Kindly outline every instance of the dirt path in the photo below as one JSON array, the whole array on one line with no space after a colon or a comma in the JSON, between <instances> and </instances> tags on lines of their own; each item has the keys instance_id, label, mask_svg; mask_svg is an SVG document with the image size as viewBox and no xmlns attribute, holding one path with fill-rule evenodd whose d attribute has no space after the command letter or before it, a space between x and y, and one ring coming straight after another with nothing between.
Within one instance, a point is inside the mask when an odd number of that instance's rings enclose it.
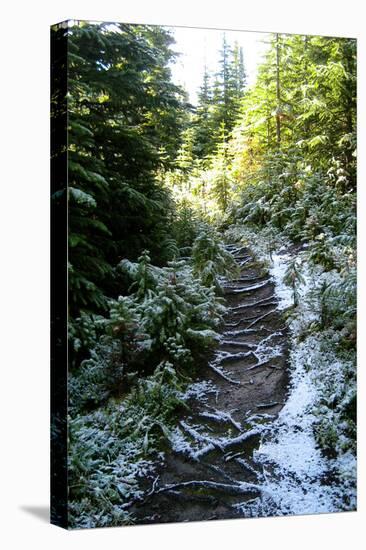
<instances>
[{"instance_id":1,"label":"dirt path","mask_svg":"<svg viewBox=\"0 0 366 550\"><path fill-rule=\"evenodd\" d=\"M276 416L284 404L288 379L286 365L287 352L285 324L277 307L273 283L260 265L256 263L248 249L227 245L241 266L239 279L224 284L229 310L221 335L221 341L209 365L202 370L199 377L189 390L192 399L188 402L191 407L190 412L184 415L173 435L170 448L166 450L164 463L151 486L150 494L131 510L138 523L153 523L232 518L244 515L238 511L240 504L260 496L264 473L252 459L253 450L259 446L261 434Z\"/></svg>"}]
</instances>

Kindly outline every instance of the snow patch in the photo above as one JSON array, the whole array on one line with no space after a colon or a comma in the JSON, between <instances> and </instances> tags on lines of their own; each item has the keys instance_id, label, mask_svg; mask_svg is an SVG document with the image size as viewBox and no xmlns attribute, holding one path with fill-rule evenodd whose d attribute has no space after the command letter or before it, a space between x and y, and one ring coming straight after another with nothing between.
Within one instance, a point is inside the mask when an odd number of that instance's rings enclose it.
<instances>
[{"instance_id":1,"label":"snow patch","mask_svg":"<svg viewBox=\"0 0 366 550\"><path fill-rule=\"evenodd\" d=\"M287 263L290 259L290 256L287 254L272 254L272 264L269 270L272 277L275 283L275 294L278 300L278 309L283 310L293 305L293 294L291 288L283 283L283 279L285 275L288 266Z\"/></svg>"},{"instance_id":2,"label":"snow patch","mask_svg":"<svg viewBox=\"0 0 366 550\"><path fill-rule=\"evenodd\" d=\"M352 487L355 477L356 459L350 451L336 459L328 459L322 454L315 441L313 428L317 420L312 411L319 398L319 391L314 384L313 371L306 369L311 351L309 344L305 344L292 351L291 360L296 369L292 373L291 391L287 402L276 420L263 439L259 448L255 453L255 459L258 464L262 464L265 474L265 486L272 497L269 501L264 498L261 505L261 515L321 513L355 509L356 500L355 491ZM336 471L345 479L343 483L336 479L332 483L329 476ZM348 504L344 498L345 492L348 492ZM348 480L348 487L344 484Z\"/></svg>"},{"instance_id":3,"label":"snow patch","mask_svg":"<svg viewBox=\"0 0 366 550\"><path fill-rule=\"evenodd\" d=\"M254 460L263 472L263 497L235 505L244 515L253 517L276 515L325 513L356 509L356 457L350 446L353 442L346 435L348 426L342 427L340 407L350 402L355 391L354 378L354 360L340 359L334 352L337 333L331 330L309 334L308 329L314 321L320 322L321 308L318 290L322 284L340 283L340 274L336 271L324 272L321 267L307 264L305 253L299 253L297 257L300 267L301 277L296 286L299 304L291 313L289 324L292 349L290 354L291 376L289 396L285 405L273 423L264 430L259 449L254 452ZM272 255L272 261L268 262L268 249L259 234L251 235L245 230L243 235L259 258L267 264L275 286L274 292L279 302L278 308L283 311L293 305L293 290L283 283L288 264L295 258L288 253L286 244ZM321 423L334 429L337 457L330 459L322 453L315 438L319 438L318 427ZM268 348L264 342L264 355ZM329 403L339 404L333 407Z\"/></svg>"},{"instance_id":4,"label":"snow patch","mask_svg":"<svg viewBox=\"0 0 366 550\"><path fill-rule=\"evenodd\" d=\"M184 393L180 395L181 399L186 401L190 399L195 399L199 401L203 402L207 401L208 394L217 392L216 386L210 381L199 381L201 382L196 382L189 385L186 389Z\"/></svg>"}]
</instances>

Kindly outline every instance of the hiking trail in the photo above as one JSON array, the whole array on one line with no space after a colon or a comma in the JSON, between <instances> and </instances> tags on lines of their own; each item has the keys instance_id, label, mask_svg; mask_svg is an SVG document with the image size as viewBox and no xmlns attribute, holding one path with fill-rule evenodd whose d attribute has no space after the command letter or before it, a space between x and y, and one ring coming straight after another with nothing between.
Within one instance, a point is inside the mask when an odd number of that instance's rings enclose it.
<instances>
[{"instance_id":1,"label":"hiking trail","mask_svg":"<svg viewBox=\"0 0 366 550\"><path fill-rule=\"evenodd\" d=\"M226 246L240 266L240 274L236 279L222 282L228 310L220 337L220 342L208 364L200 370L198 377L188 388L188 403L190 411L182 415L172 436L163 463L157 470L155 478L149 481L149 487L142 501L134 504L132 511L139 523L191 521L243 517L242 505L261 496L265 474L262 465L254 460L253 451L259 447L262 432L276 417L283 406L286 398L288 378L287 367L287 329L274 292L274 282L261 264L257 262L248 248L232 244Z\"/></svg>"}]
</instances>

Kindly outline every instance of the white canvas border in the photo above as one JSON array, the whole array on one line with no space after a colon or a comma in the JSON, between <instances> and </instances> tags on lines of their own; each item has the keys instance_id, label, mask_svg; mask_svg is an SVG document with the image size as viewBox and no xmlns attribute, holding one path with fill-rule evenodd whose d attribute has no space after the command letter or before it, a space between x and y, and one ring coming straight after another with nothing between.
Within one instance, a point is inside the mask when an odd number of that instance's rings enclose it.
<instances>
[{"instance_id":1,"label":"white canvas border","mask_svg":"<svg viewBox=\"0 0 366 550\"><path fill-rule=\"evenodd\" d=\"M100 546L134 548L223 548L238 546L271 549L331 548L358 547L365 517L365 476L362 467L365 461L365 424L364 401L365 377L362 371L365 354L362 336L364 327L365 293L361 282L366 280L363 249L365 193L365 127L359 127L359 257L359 308L360 316L359 398L360 402L359 435L359 513L197 523L83 531L68 533L46 523L24 508L47 506L49 486L48 432L49 420L49 190L49 25L71 17L86 19L185 25L249 30L353 36L358 38L359 62L359 122L366 120L366 39L363 26L362 2L333 0L298 2L285 0L252 2L228 0L221 2L187 0L183 2L136 0L132 2L65 0L51 3L12 2L2 7L2 76L1 93L3 144L1 215L2 232L2 345L1 353L2 385L2 473L4 477L1 502L2 539L10 541L4 547L45 549L84 548L91 550Z\"/></svg>"}]
</instances>

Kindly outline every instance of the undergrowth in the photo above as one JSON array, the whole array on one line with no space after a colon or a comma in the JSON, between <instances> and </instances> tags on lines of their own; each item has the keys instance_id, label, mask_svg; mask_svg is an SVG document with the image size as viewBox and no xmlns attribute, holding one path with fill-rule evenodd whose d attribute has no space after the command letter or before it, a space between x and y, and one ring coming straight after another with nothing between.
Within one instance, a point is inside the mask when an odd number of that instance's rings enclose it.
<instances>
[{"instance_id":1,"label":"undergrowth","mask_svg":"<svg viewBox=\"0 0 366 550\"><path fill-rule=\"evenodd\" d=\"M226 310L220 288L220 277L236 273L236 264L215 233L206 228L194 241L192 256L184 260L175 260L162 267L152 265L148 251L144 250L136 263L123 259L117 268L129 282L129 295L108 300L109 315L105 317L84 313L70 325L70 343L74 358L85 357L79 366L75 359L69 379L69 447L70 527L96 527L134 522L129 510L134 502L143 496L140 481L149 479L156 465L163 458L164 441L168 439L175 424L177 410L186 406L184 392L193 375L209 350L215 346L219 337L217 332Z\"/></svg>"}]
</instances>

